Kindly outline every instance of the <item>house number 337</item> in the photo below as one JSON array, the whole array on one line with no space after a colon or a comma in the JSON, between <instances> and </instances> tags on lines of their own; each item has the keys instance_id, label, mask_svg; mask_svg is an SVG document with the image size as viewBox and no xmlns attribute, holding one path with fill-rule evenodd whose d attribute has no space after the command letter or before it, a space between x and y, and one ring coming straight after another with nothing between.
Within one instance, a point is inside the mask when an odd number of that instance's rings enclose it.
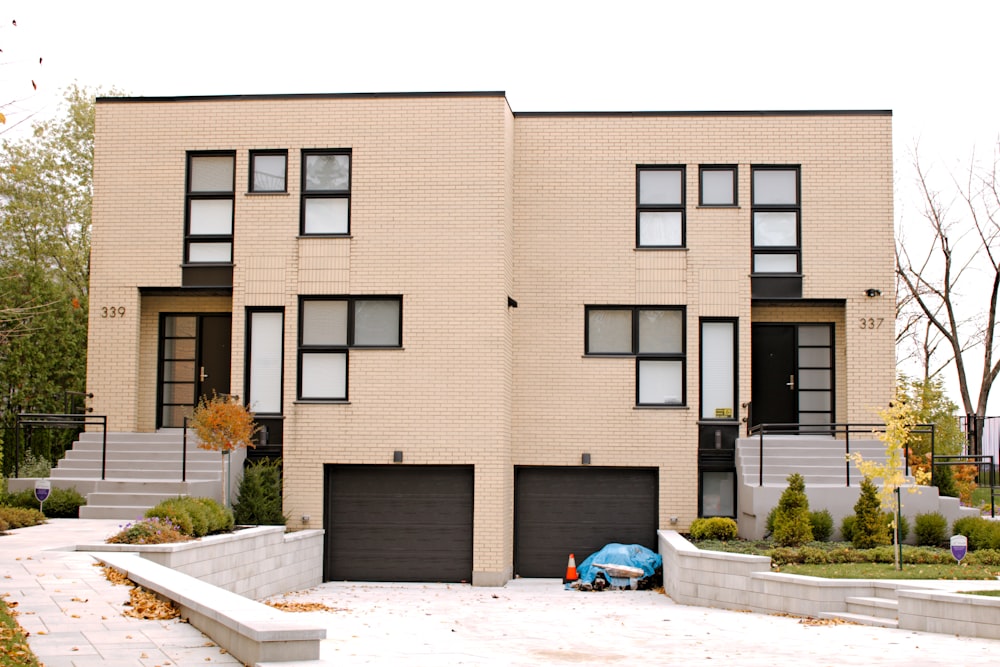
<instances>
[{"instance_id":1,"label":"house number 337","mask_svg":"<svg viewBox=\"0 0 1000 667\"><path fill-rule=\"evenodd\" d=\"M101 317L106 318L117 319L124 318L126 313L126 308L123 306L105 306L101 308Z\"/></svg>"},{"instance_id":2,"label":"house number 337","mask_svg":"<svg viewBox=\"0 0 1000 667\"><path fill-rule=\"evenodd\" d=\"M873 330L878 329L883 325L884 318L859 318L860 329L866 329Z\"/></svg>"}]
</instances>

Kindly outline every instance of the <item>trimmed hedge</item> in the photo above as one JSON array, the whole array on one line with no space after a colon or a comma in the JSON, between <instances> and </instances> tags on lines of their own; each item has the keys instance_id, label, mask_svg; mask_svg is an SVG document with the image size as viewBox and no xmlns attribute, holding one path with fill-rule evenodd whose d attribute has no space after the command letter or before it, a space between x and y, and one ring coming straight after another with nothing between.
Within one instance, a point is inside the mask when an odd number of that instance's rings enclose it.
<instances>
[{"instance_id":1,"label":"trimmed hedge","mask_svg":"<svg viewBox=\"0 0 1000 667\"><path fill-rule=\"evenodd\" d=\"M79 507L86 505L86 499L74 488L52 488L48 497L42 505L42 509L46 518L79 518ZM2 503L14 507L38 510L39 504L32 489L26 489L7 496Z\"/></svg>"},{"instance_id":2,"label":"trimmed hedge","mask_svg":"<svg viewBox=\"0 0 1000 667\"><path fill-rule=\"evenodd\" d=\"M737 524L733 519L725 517L712 517L710 518L699 518L692 522L690 530L690 534L692 538L697 540L710 539L725 541L737 538Z\"/></svg>"}]
</instances>

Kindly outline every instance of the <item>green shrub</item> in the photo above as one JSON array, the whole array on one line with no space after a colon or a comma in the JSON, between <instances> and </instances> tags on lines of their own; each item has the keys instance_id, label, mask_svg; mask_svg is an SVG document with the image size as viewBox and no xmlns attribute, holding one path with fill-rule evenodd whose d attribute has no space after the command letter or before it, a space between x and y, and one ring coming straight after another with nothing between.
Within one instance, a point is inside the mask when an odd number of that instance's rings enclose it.
<instances>
[{"instance_id":1,"label":"green shrub","mask_svg":"<svg viewBox=\"0 0 1000 667\"><path fill-rule=\"evenodd\" d=\"M79 507L86 504L86 499L73 488L66 489L62 488L52 488L48 497L42 505L45 516L49 518L79 518ZM39 503L35 497L33 489L27 489L7 496L7 504L16 507L39 510Z\"/></svg>"},{"instance_id":2,"label":"green shrub","mask_svg":"<svg viewBox=\"0 0 1000 667\"><path fill-rule=\"evenodd\" d=\"M829 541L833 533L834 521L832 516L828 510L810 511L809 518L814 540L822 542Z\"/></svg>"},{"instance_id":3,"label":"green shrub","mask_svg":"<svg viewBox=\"0 0 1000 667\"><path fill-rule=\"evenodd\" d=\"M953 535L965 535L968 540L968 546L970 550L989 549L1000 549L1000 523L980 517L963 517L954 522L952 530Z\"/></svg>"},{"instance_id":4,"label":"green shrub","mask_svg":"<svg viewBox=\"0 0 1000 667\"><path fill-rule=\"evenodd\" d=\"M934 480L940 496L959 497L959 490L955 482L953 470L951 465L938 465L934 471Z\"/></svg>"},{"instance_id":5,"label":"green shrub","mask_svg":"<svg viewBox=\"0 0 1000 667\"><path fill-rule=\"evenodd\" d=\"M7 524L7 529L14 529L31 526L39 525L45 522L45 517L38 509L9 506L0 506L0 520Z\"/></svg>"},{"instance_id":6,"label":"green shrub","mask_svg":"<svg viewBox=\"0 0 1000 667\"><path fill-rule=\"evenodd\" d=\"M208 534L212 534L231 531L234 526L234 519L231 511L221 505L213 499L205 497L193 498L192 501L200 505L205 509L208 519Z\"/></svg>"},{"instance_id":7,"label":"green shrub","mask_svg":"<svg viewBox=\"0 0 1000 667\"><path fill-rule=\"evenodd\" d=\"M262 459L247 466L239 484L237 499L234 505L235 522L240 525L284 525L288 518L283 514L282 497L282 476L280 459Z\"/></svg>"},{"instance_id":8,"label":"green shrub","mask_svg":"<svg viewBox=\"0 0 1000 667\"><path fill-rule=\"evenodd\" d=\"M967 563L977 564L990 567L995 567L1000 566L1000 550L991 548L989 549L981 549L974 552L970 552L962 562ZM949 561L954 559L948 554Z\"/></svg>"},{"instance_id":9,"label":"green shrub","mask_svg":"<svg viewBox=\"0 0 1000 667\"><path fill-rule=\"evenodd\" d=\"M106 543L119 544L160 544L186 541L191 538L187 535L183 534L171 521L157 517L152 517L124 525L118 533L108 538Z\"/></svg>"},{"instance_id":10,"label":"green shrub","mask_svg":"<svg viewBox=\"0 0 1000 667\"><path fill-rule=\"evenodd\" d=\"M906 515L899 514L899 538L901 543L907 539L910 531L910 524ZM893 517L890 512L883 513L883 520L889 526L890 536L890 540L894 539L891 526Z\"/></svg>"},{"instance_id":11,"label":"green shrub","mask_svg":"<svg viewBox=\"0 0 1000 667\"><path fill-rule=\"evenodd\" d=\"M841 530L841 539L845 542L852 542L854 529L857 519L856 515L847 515L842 518L840 530Z\"/></svg>"},{"instance_id":12,"label":"green shrub","mask_svg":"<svg viewBox=\"0 0 1000 667\"><path fill-rule=\"evenodd\" d=\"M889 527L885 520L875 485L867 476L862 482L860 495L854 507L856 520L851 533L851 542L857 548L865 549L890 544L891 540L889 532Z\"/></svg>"},{"instance_id":13,"label":"green shrub","mask_svg":"<svg viewBox=\"0 0 1000 667\"><path fill-rule=\"evenodd\" d=\"M699 518L692 522L690 530L691 537L696 540L704 540L708 539L726 541L737 538L737 524L733 519L725 517L712 517L710 518Z\"/></svg>"},{"instance_id":14,"label":"green shrub","mask_svg":"<svg viewBox=\"0 0 1000 667\"><path fill-rule=\"evenodd\" d=\"M947 521L945 517L938 512L916 514L915 521L915 533L917 545L922 546L940 547L944 544L947 538Z\"/></svg>"},{"instance_id":15,"label":"green shrub","mask_svg":"<svg viewBox=\"0 0 1000 667\"><path fill-rule=\"evenodd\" d=\"M170 522L177 531L189 537L194 535L193 519L187 510L183 507L169 501L162 502L146 511L144 517L150 519L156 518Z\"/></svg>"},{"instance_id":16,"label":"green shrub","mask_svg":"<svg viewBox=\"0 0 1000 667\"><path fill-rule=\"evenodd\" d=\"M792 473L787 479L788 485L780 497L774 520L773 539L777 545L790 547L802 545L813 540L812 528L810 522L808 504L808 499L805 492L805 481L799 473Z\"/></svg>"}]
</instances>

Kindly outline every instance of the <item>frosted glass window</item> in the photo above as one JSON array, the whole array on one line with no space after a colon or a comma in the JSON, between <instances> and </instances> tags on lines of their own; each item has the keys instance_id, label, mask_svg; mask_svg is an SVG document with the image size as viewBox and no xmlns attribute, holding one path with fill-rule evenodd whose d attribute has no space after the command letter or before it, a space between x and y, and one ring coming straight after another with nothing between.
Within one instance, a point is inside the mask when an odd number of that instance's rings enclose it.
<instances>
[{"instance_id":1,"label":"frosted glass window","mask_svg":"<svg viewBox=\"0 0 1000 667\"><path fill-rule=\"evenodd\" d=\"M638 383L638 404L643 405L683 405L683 379L682 375L683 363L678 360L645 360L641 359L637 361Z\"/></svg>"},{"instance_id":2,"label":"frosted glass window","mask_svg":"<svg viewBox=\"0 0 1000 667\"><path fill-rule=\"evenodd\" d=\"M647 309L638 311L639 339L638 354L652 354L659 353L678 354L683 351L683 313L678 310L666 310Z\"/></svg>"},{"instance_id":3,"label":"frosted glass window","mask_svg":"<svg viewBox=\"0 0 1000 667\"><path fill-rule=\"evenodd\" d=\"M735 517L735 500L734 495L735 483L735 473L730 471L723 472L719 471L703 471L702 476L702 508L701 517L707 517L722 516Z\"/></svg>"},{"instance_id":4,"label":"frosted glass window","mask_svg":"<svg viewBox=\"0 0 1000 667\"><path fill-rule=\"evenodd\" d=\"M810 367L829 368L831 365L830 352L830 348L800 348L798 351L799 357L798 362L800 367Z\"/></svg>"},{"instance_id":5,"label":"frosted glass window","mask_svg":"<svg viewBox=\"0 0 1000 667\"><path fill-rule=\"evenodd\" d=\"M753 202L754 206L777 205L798 205L797 170L789 169L785 170L779 169L756 169L753 173Z\"/></svg>"},{"instance_id":6,"label":"frosted glass window","mask_svg":"<svg viewBox=\"0 0 1000 667\"><path fill-rule=\"evenodd\" d=\"M252 410L259 413L278 414L282 413L281 390L283 367L283 312L252 312L250 330L251 335L249 371L249 403Z\"/></svg>"},{"instance_id":7,"label":"frosted glass window","mask_svg":"<svg viewBox=\"0 0 1000 667\"><path fill-rule=\"evenodd\" d=\"M831 328L827 326L800 326L798 329L798 341L799 345L812 346L829 346L831 343Z\"/></svg>"},{"instance_id":8,"label":"frosted glass window","mask_svg":"<svg viewBox=\"0 0 1000 667\"><path fill-rule=\"evenodd\" d=\"M326 191L347 191L350 183L350 156L343 154L310 154L305 157L305 190L309 192Z\"/></svg>"},{"instance_id":9,"label":"frosted glass window","mask_svg":"<svg viewBox=\"0 0 1000 667\"><path fill-rule=\"evenodd\" d=\"M286 174L287 154L252 154L252 192L284 192L286 188Z\"/></svg>"},{"instance_id":10,"label":"frosted glass window","mask_svg":"<svg viewBox=\"0 0 1000 667\"><path fill-rule=\"evenodd\" d=\"M797 273L798 269L798 256L795 254L754 254L753 272L758 273Z\"/></svg>"},{"instance_id":11,"label":"frosted glass window","mask_svg":"<svg viewBox=\"0 0 1000 667\"><path fill-rule=\"evenodd\" d=\"M195 199L190 201L190 235L231 235L233 223L233 199Z\"/></svg>"},{"instance_id":12,"label":"frosted glass window","mask_svg":"<svg viewBox=\"0 0 1000 667\"><path fill-rule=\"evenodd\" d=\"M375 300L360 300L354 300L354 345L361 346L400 346L400 302L396 300L383 299Z\"/></svg>"},{"instance_id":13,"label":"frosted glass window","mask_svg":"<svg viewBox=\"0 0 1000 667\"><path fill-rule=\"evenodd\" d=\"M703 169L701 173L701 204L707 206L735 205L735 177L736 173L734 169Z\"/></svg>"},{"instance_id":14,"label":"frosted glass window","mask_svg":"<svg viewBox=\"0 0 1000 667\"><path fill-rule=\"evenodd\" d=\"M338 353L302 353L301 358L301 387L300 396L304 399L346 399L347 373L347 352Z\"/></svg>"},{"instance_id":15,"label":"frosted glass window","mask_svg":"<svg viewBox=\"0 0 1000 667\"><path fill-rule=\"evenodd\" d=\"M603 310L593 309L588 311L588 332L587 354L632 354L632 310Z\"/></svg>"},{"instance_id":16,"label":"frosted glass window","mask_svg":"<svg viewBox=\"0 0 1000 667\"><path fill-rule=\"evenodd\" d=\"M811 370L803 369L799 371L799 387L801 390L816 389L825 389L827 390L832 388L832 376L830 370Z\"/></svg>"},{"instance_id":17,"label":"frosted glass window","mask_svg":"<svg viewBox=\"0 0 1000 667\"><path fill-rule=\"evenodd\" d=\"M823 411L827 412L831 411L832 407L831 395L829 391L801 391L799 394L799 409L805 411Z\"/></svg>"},{"instance_id":18,"label":"frosted glass window","mask_svg":"<svg viewBox=\"0 0 1000 667\"><path fill-rule=\"evenodd\" d=\"M195 337L197 334L197 318L188 316L167 316L165 319L165 335L171 337Z\"/></svg>"},{"instance_id":19,"label":"frosted glass window","mask_svg":"<svg viewBox=\"0 0 1000 667\"><path fill-rule=\"evenodd\" d=\"M731 322L703 322L701 336L701 419L736 418L735 402L735 379L736 373L734 351L735 325Z\"/></svg>"},{"instance_id":20,"label":"frosted glass window","mask_svg":"<svg viewBox=\"0 0 1000 667\"><path fill-rule=\"evenodd\" d=\"M642 211L639 215L639 246L670 246L679 247L683 244L682 231L682 225L683 217L681 212L677 211Z\"/></svg>"},{"instance_id":21,"label":"frosted glass window","mask_svg":"<svg viewBox=\"0 0 1000 667\"><path fill-rule=\"evenodd\" d=\"M192 156L190 162L190 192L232 192L234 188L234 157L229 155L221 156Z\"/></svg>"},{"instance_id":22,"label":"frosted glass window","mask_svg":"<svg viewBox=\"0 0 1000 667\"><path fill-rule=\"evenodd\" d=\"M348 345L347 327L349 302L345 300L308 300L302 302L302 345L329 345L344 346Z\"/></svg>"},{"instance_id":23,"label":"frosted glass window","mask_svg":"<svg viewBox=\"0 0 1000 667\"><path fill-rule=\"evenodd\" d=\"M349 198L311 198L304 201L305 213L304 234L346 234L348 230L348 220Z\"/></svg>"},{"instance_id":24,"label":"frosted glass window","mask_svg":"<svg viewBox=\"0 0 1000 667\"><path fill-rule=\"evenodd\" d=\"M189 254L188 261L192 263L226 263L231 262L232 252L232 244L227 242L209 243L195 243L193 242L189 244Z\"/></svg>"},{"instance_id":25,"label":"frosted glass window","mask_svg":"<svg viewBox=\"0 0 1000 667\"><path fill-rule=\"evenodd\" d=\"M754 246L759 247L773 247L777 246L792 247L797 246L797 212L754 212Z\"/></svg>"},{"instance_id":26,"label":"frosted glass window","mask_svg":"<svg viewBox=\"0 0 1000 667\"><path fill-rule=\"evenodd\" d=\"M639 205L682 205L682 172L678 169L644 169L639 171Z\"/></svg>"}]
</instances>

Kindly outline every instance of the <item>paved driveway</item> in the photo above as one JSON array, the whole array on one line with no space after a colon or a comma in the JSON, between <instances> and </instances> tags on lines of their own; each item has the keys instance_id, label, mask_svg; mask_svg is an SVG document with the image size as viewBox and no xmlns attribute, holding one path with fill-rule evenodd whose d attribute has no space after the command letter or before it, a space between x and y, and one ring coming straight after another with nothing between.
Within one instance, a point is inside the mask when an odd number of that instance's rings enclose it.
<instances>
[{"instance_id":1,"label":"paved driveway","mask_svg":"<svg viewBox=\"0 0 1000 667\"><path fill-rule=\"evenodd\" d=\"M608 591L587 593L564 590L559 580L514 580L503 588L475 588L459 585L328 583L304 593L285 596L284 600L327 605L332 611L306 613L329 628L321 656L336 665L498 665L681 665L700 664L725 666L904 665L908 666L997 664L1000 641L852 625L812 625L793 618L678 605L661 593L649 591Z\"/></svg>"}]
</instances>

